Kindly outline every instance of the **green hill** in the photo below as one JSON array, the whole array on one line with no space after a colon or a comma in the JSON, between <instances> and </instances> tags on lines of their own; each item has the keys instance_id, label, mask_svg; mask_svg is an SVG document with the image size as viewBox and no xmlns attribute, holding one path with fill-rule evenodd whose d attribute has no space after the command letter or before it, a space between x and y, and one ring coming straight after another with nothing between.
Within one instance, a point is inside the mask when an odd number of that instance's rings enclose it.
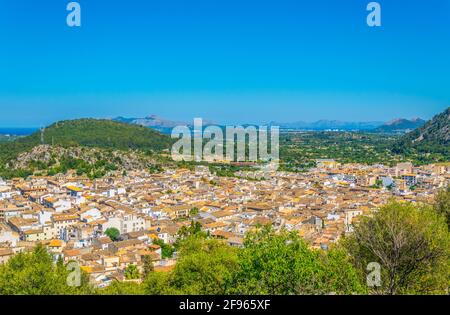
<instances>
[{"instance_id":1,"label":"green hill","mask_svg":"<svg viewBox=\"0 0 450 315\"><path fill-rule=\"evenodd\" d=\"M87 119L61 121L53 124L41 131L36 132L29 136L18 139L14 142L4 143L0 143L0 162L5 162L15 158L21 153L30 150L34 147L41 144L49 144L64 147L80 146L119 150L138 149L147 151L160 151L170 148L172 141L170 137L148 128L109 120Z\"/></svg>"},{"instance_id":2,"label":"green hill","mask_svg":"<svg viewBox=\"0 0 450 315\"><path fill-rule=\"evenodd\" d=\"M443 159L448 161L450 158L450 107L443 112L437 115L421 127L401 137L395 144L392 150L397 153L413 153L435 155L440 155Z\"/></svg>"},{"instance_id":3,"label":"green hill","mask_svg":"<svg viewBox=\"0 0 450 315\"><path fill-rule=\"evenodd\" d=\"M426 121L419 118L409 120L407 119L396 119L392 121L388 122L381 126L373 130L373 132L382 133L406 133L406 132L414 130L423 126L426 122Z\"/></svg>"}]
</instances>

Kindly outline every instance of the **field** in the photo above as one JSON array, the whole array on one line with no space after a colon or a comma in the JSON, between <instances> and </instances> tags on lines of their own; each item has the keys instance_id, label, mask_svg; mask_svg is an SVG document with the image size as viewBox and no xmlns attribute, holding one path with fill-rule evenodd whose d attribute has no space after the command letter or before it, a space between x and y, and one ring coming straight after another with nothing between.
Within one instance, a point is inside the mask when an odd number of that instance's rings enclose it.
<instances>
[{"instance_id":1,"label":"field","mask_svg":"<svg viewBox=\"0 0 450 315\"><path fill-rule=\"evenodd\" d=\"M301 171L315 165L315 159L334 159L341 163L352 163L393 165L401 161L410 160L416 164L422 164L440 161L441 157L408 155L395 154L392 150L399 138L397 135L392 135L352 132L294 132L290 133L283 133L280 137L280 156L282 163L281 170L292 171Z\"/></svg>"},{"instance_id":2,"label":"field","mask_svg":"<svg viewBox=\"0 0 450 315\"><path fill-rule=\"evenodd\" d=\"M16 140L19 137L17 136L13 136L0 134L0 143L9 142Z\"/></svg>"}]
</instances>

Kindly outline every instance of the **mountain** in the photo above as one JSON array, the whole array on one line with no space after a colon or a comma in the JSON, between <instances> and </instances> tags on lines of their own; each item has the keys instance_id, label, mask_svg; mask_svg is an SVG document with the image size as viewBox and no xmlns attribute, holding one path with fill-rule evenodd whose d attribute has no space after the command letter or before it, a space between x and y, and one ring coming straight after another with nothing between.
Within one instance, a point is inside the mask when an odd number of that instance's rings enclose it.
<instances>
[{"instance_id":1,"label":"mountain","mask_svg":"<svg viewBox=\"0 0 450 315\"><path fill-rule=\"evenodd\" d=\"M443 112L439 114L419 128L402 136L392 150L399 153L410 151L416 151L420 153L436 153L444 155L445 159L450 159L450 107Z\"/></svg>"},{"instance_id":2,"label":"mountain","mask_svg":"<svg viewBox=\"0 0 450 315\"><path fill-rule=\"evenodd\" d=\"M42 130L25 137L20 138L15 141L0 144L0 161L6 161L14 158L21 153L30 150L34 147L42 144L46 144L64 147L80 146L119 150L135 149L159 151L170 148L172 141L169 137L151 129L140 126L109 120L87 119L77 119L57 122Z\"/></svg>"},{"instance_id":3,"label":"mountain","mask_svg":"<svg viewBox=\"0 0 450 315\"><path fill-rule=\"evenodd\" d=\"M278 126L282 129L299 130L324 131L322 130L335 130L352 131L356 130L360 131L371 130L383 125L383 122L374 121L372 122L347 122L335 120L321 120L314 122L305 122L301 121L297 122L289 123L271 122L270 125L274 126Z\"/></svg>"},{"instance_id":4,"label":"mountain","mask_svg":"<svg viewBox=\"0 0 450 315\"><path fill-rule=\"evenodd\" d=\"M415 118L410 120L406 119L396 119L386 123L381 126L374 129L373 132L384 133L405 133L413 130L423 126L426 122L426 121L419 118Z\"/></svg>"},{"instance_id":5,"label":"mountain","mask_svg":"<svg viewBox=\"0 0 450 315\"><path fill-rule=\"evenodd\" d=\"M165 134L171 134L172 128L179 126L186 126L192 129L193 125L193 122L176 121L164 119L159 117L155 115L150 115L143 118L134 118L118 117L111 119L114 121L121 122L133 125L137 125L147 127L158 131ZM206 120L202 121L204 127L215 124L212 121Z\"/></svg>"},{"instance_id":6,"label":"mountain","mask_svg":"<svg viewBox=\"0 0 450 315\"><path fill-rule=\"evenodd\" d=\"M134 118L118 117L111 120L121 122L133 125L143 126L159 131L163 133L169 134L174 127L179 126L189 126L189 123L180 121L173 121L164 119L159 117L155 115L150 115L143 118Z\"/></svg>"}]
</instances>

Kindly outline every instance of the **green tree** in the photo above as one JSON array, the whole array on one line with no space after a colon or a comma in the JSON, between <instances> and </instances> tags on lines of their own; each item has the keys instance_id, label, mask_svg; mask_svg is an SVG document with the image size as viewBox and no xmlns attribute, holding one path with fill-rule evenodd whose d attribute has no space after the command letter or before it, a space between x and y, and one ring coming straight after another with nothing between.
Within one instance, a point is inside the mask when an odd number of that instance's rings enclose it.
<instances>
[{"instance_id":1,"label":"green tree","mask_svg":"<svg viewBox=\"0 0 450 315\"><path fill-rule=\"evenodd\" d=\"M150 273L154 272L154 267L152 259L150 255L146 255L144 256L143 257L143 276L144 280Z\"/></svg>"},{"instance_id":2,"label":"green tree","mask_svg":"<svg viewBox=\"0 0 450 315\"><path fill-rule=\"evenodd\" d=\"M144 287L139 284L135 283L125 282L113 281L109 286L103 289L99 290L98 289L98 294L103 295L143 295L144 293Z\"/></svg>"},{"instance_id":3,"label":"green tree","mask_svg":"<svg viewBox=\"0 0 450 315\"><path fill-rule=\"evenodd\" d=\"M189 214L191 217L194 216L198 215L199 211L199 209L195 207L191 209L189 213Z\"/></svg>"},{"instance_id":4,"label":"green tree","mask_svg":"<svg viewBox=\"0 0 450 315\"><path fill-rule=\"evenodd\" d=\"M178 234L180 240L182 240L190 236L194 236L206 237L206 233L202 231L202 226L200 222L195 221L191 221L191 224L188 226L183 226L179 229Z\"/></svg>"},{"instance_id":5,"label":"green tree","mask_svg":"<svg viewBox=\"0 0 450 315\"><path fill-rule=\"evenodd\" d=\"M113 228L109 228L105 231L105 235L106 235L113 241L118 241L120 238L120 232L117 228L111 227Z\"/></svg>"},{"instance_id":6,"label":"green tree","mask_svg":"<svg viewBox=\"0 0 450 315\"><path fill-rule=\"evenodd\" d=\"M175 251L175 248L169 244L164 243L164 241L160 239L155 239L154 241L153 239L153 244L157 245L161 247L162 257L164 259L168 258L172 258Z\"/></svg>"},{"instance_id":7,"label":"green tree","mask_svg":"<svg viewBox=\"0 0 450 315\"><path fill-rule=\"evenodd\" d=\"M146 292L153 294L182 294L207 295L226 294L232 282L233 276L238 266L237 261L237 251L223 242L216 240L210 240L199 237L193 236L186 239L180 244L179 259L173 271L169 273L165 274L157 272L151 274L145 281Z\"/></svg>"},{"instance_id":8,"label":"green tree","mask_svg":"<svg viewBox=\"0 0 450 315\"><path fill-rule=\"evenodd\" d=\"M136 265L131 264L127 266L124 273L126 279L129 280L135 280L140 278L140 274L138 269Z\"/></svg>"},{"instance_id":9,"label":"green tree","mask_svg":"<svg viewBox=\"0 0 450 315\"><path fill-rule=\"evenodd\" d=\"M230 293L238 294L261 295L318 294L328 294L333 293L342 294L359 293L364 292L356 270L352 266L346 253L339 249L332 249L328 254L311 248L299 237L297 233L284 231L276 232L269 227L263 227L253 233L248 234L245 241L245 247L239 253L239 267L235 275L235 282Z\"/></svg>"},{"instance_id":10,"label":"green tree","mask_svg":"<svg viewBox=\"0 0 450 315\"><path fill-rule=\"evenodd\" d=\"M0 295L62 295L85 294L90 294L95 291L89 286L87 276L81 272L80 286L77 287L69 286L67 280L70 273L61 262L54 264L52 258L43 245L38 245L32 252L26 253L20 253L14 256L5 264L0 266Z\"/></svg>"},{"instance_id":11,"label":"green tree","mask_svg":"<svg viewBox=\"0 0 450 315\"><path fill-rule=\"evenodd\" d=\"M145 294L150 295L163 295L178 294L182 294L176 291L175 288L171 287L169 280L170 276L171 278L171 273L159 272L151 272L147 277L142 285Z\"/></svg>"},{"instance_id":12,"label":"green tree","mask_svg":"<svg viewBox=\"0 0 450 315\"><path fill-rule=\"evenodd\" d=\"M436 213L431 207L414 205L409 203L400 203L392 202L382 208L371 217L364 217L356 227L354 233L343 240L343 244L351 254L354 264L364 274L369 263L375 262L381 265L381 286L372 288L375 294L441 294L447 292L449 275L449 251L450 241L448 229L444 218Z\"/></svg>"},{"instance_id":13,"label":"green tree","mask_svg":"<svg viewBox=\"0 0 450 315\"><path fill-rule=\"evenodd\" d=\"M447 187L447 188L440 190L436 197L436 202L435 200L434 208L437 212L438 213L446 217L447 226L450 228L450 186Z\"/></svg>"}]
</instances>

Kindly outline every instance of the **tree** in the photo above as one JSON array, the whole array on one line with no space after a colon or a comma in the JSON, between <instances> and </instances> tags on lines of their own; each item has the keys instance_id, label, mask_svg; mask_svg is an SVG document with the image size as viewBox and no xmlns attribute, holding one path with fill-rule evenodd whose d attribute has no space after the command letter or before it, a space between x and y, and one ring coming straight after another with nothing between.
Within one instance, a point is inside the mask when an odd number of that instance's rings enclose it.
<instances>
[{"instance_id":1,"label":"tree","mask_svg":"<svg viewBox=\"0 0 450 315\"><path fill-rule=\"evenodd\" d=\"M69 286L67 280L70 273L61 262L54 264L51 256L43 245L38 245L31 253L20 253L14 256L5 264L0 266L0 295L62 295L85 294L90 294L95 291L89 286L87 277L82 271L80 275L82 281L78 287Z\"/></svg>"},{"instance_id":2,"label":"tree","mask_svg":"<svg viewBox=\"0 0 450 315\"><path fill-rule=\"evenodd\" d=\"M179 229L178 233L179 239L184 239L190 236L194 236L195 235L203 237L206 237L206 233L202 231L202 226L200 222L194 221L192 219L190 226L183 226Z\"/></svg>"},{"instance_id":3,"label":"tree","mask_svg":"<svg viewBox=\"0 0 450 315\"><path fill-rule=\"evenodd\" d=\"M445 216L448 228L450 228L450 186L449 186L445 189L443 189L439 191L436 197L436 200L434 204L434 208L437 212L438 213L444 216Z\"/></svg>"},{"instance_id":4,"label":"tree","mask_svg":"<svg viewBox=\"0 0 450 315\"><path fill-rule=\"evenodd\" d=\"M237 253L236 249L221 241L202 238L197 236L191 236L180 243L180 257L173 271L166 273L155 272L150 274L144 284L147 293L152 294L177 294L210 295L225 294L229 291L229 287L232 283L233 275L236 271L238 266L237 261Z\"/></svg>"},{"instance_id":5,"label":"tree","mask_svg":"<svg viewBox=\"0 0 450 315\"><path fill-rule=\"evenodd\" d=\"M161 247L162 257L164 259L173 257L173 253L175 252L175 248L169 244L164 243L164 241L160 239L155 239L154 241L153 239L153 244L157 245Z\"/></svg>"},{"instance_id":6,"label":"tree","mask_svg":"<svg viewBox=\"0 0 450 315\"><path fill-rule=\"evenodd\" d=\"M124 275L127 280L135 280L140 278L140 274L138 269L136 265L131 264L126 267Z\"/></svg>"},{"instance_id":7,"label":"tree","mask_svg":"<svg viewBox=\"0 0 450 315\"><path fill-rule=\"evenodd\" d=\"M143 286L142 286L137 283L136 283L114 281L107 287L103 289L99 290L98 289L98 294L105 295L143 295L144 293Z\"/></svg>"},{"instance_id":8,"label":"tree","mask_svg":"<svg viewBox=\"0 0 450 315\"><path fill-rule=\"evenodd\" d=\"M189 213L189 214L191 217L194 216L198 215L199 211L200 210L196 207L195 207L191 209Z\"/></svg>"},{"instance_id":9,"label":"tree","mask_svg":"<svg viewBox=\"0 0 450 315\"><path fill-rule=\"evenodd\" d=\"M150 273L154 272L154 267L152 259L150 255L146 255L144 256L143 257L143 276L144 280Z\"/></svg>"},{"instance_id":10,"label":"tree","mask_svg":"<svg viewBox=\"0 0 450 315\"><path fill-rule=\"evenodd\" d=\"M150 295L159 295L180 294L180 292L176 292L176 290L171 286L169 282L169 278L171 277L171 273L159 272L151 272L147 277L142 285L145 294Z\"/></svg>"},{"instance_id":11,"label":"tree","mask_svg":"<svg viewBox=\"0 0 450 315\"><path fill-rule=\"evenodd\" d=\"M209 295L214 294L225 294L229 289L234 274L238 268L237 255L237 251L232 247L221 241L203 238L203 237L194 236L187 239L180 245L180 258L173 272L173 282L175 287L186 294L204 294Z\"/></svg>"},{"instance_id":12,"label":"tree","mask_svg":"<svg viewBox=\"0 0 450 315\"><path fill-rule=\"evenodd\" d=\"M120 238L120 232L117 228L111 227L113 228L109 228L105 231L105 235L106 235L113 241L118 241Z\"/></svg>"},{"instance_id":13,"label":"tree","mask_svg":"<svg viewBox=\"0 0 450 315\"><path fill-rule=\"evenodd\" d=\"M333 249L328 253L312 249L299 237L297 233L284 231L276 232L271 228L267 226L247 235L244 248L239 251L239 267L235 275L234 284L230 293L236 294L255 295L323 294L335 293L340 294L360 293L364 291L356 271L350 263L348 255L340 249Z\"/></svg>"},{"instance_id":14,"label":"tree","mask_svg":"<svg viewBox=\"0 0 450 315\"><path fill-rule=\"evenodd\" d=\"M428 206L419 206L408 203L400 203L393 202L383 207L371 217L364 217L357 225L353 234L342 241L351 255L354 263L361 273L365 273L369 263L378 263L381 267L381 286L372 288L375 294L423 294L446 293L448 287L449 271L448 267L450 242L448 229L443 217L439 215Z\"/></svg>"}]
</instances>

